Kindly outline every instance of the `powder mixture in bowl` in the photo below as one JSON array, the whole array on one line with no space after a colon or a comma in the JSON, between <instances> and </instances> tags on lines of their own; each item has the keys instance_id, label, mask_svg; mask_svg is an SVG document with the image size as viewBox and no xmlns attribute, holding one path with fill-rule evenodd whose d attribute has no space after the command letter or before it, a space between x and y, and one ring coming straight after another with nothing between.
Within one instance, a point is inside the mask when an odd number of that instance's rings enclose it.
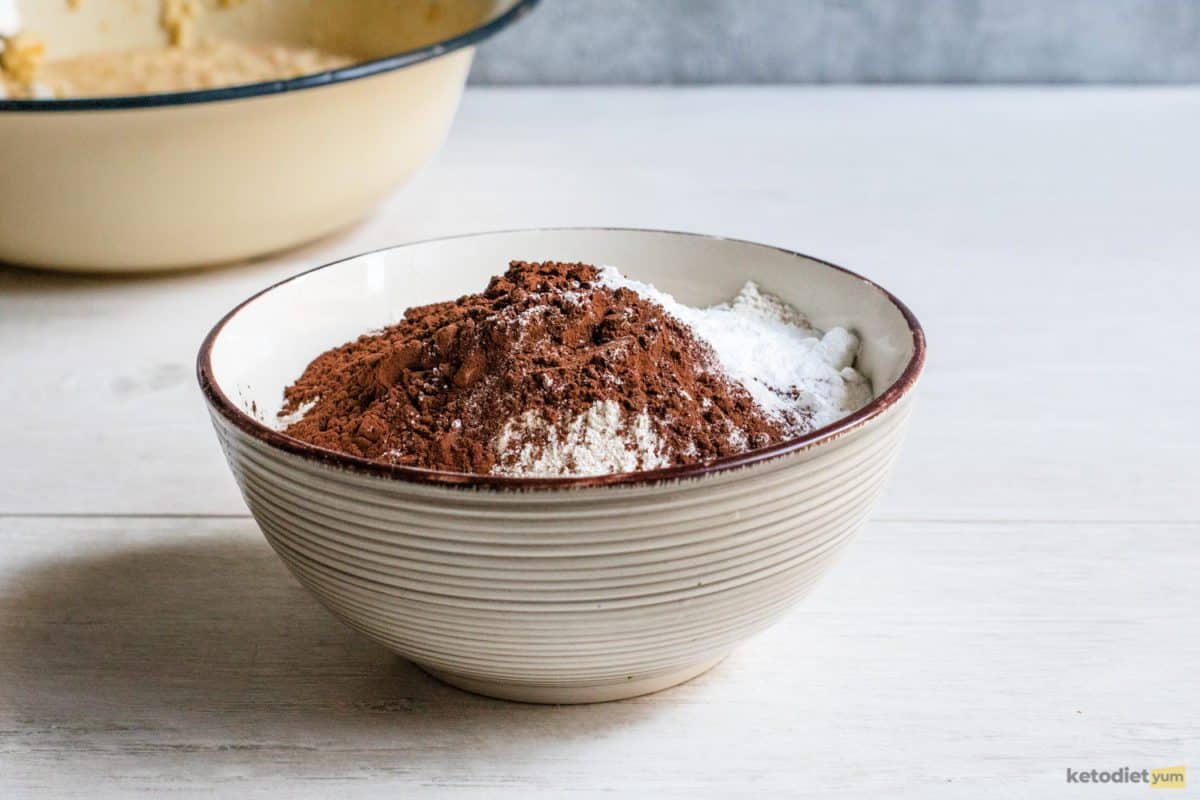
<instances>
[{"instance_id":1,"label":"powder mixture in bowl","mask_svg":"<svg viewBox=\"0 0 1200 800\"><path fill-rule=\"evenodd\" d=\"M515 262L482 293L408 310L402 322L321 354L286 392L280 419L286 434L318 446L385 463L467 473L536 477L578 476L646 470L707 461L763 447L821 428L865 405L873 396L869 382L852 367L860 344L854 334L840 327L819 332L802 313L750 283L731 302L706 309L689 308L650 286L627 279L614 268L582 264Z\"/></svg>"},{"instance_id":2,"label":"powder mixture in bowl","mask_svg":"<svg viewBox=\"0 0 1200 800\"><path fill-rule=\"evenodd\" d=\"M750 283L730 302L710 308L690 308L648 285L631 281L609 266L515 261L480 294L409 309L401 322L320 355L284 394L281 424L289 435L318 446L385 463L462 473L547 477L624 473L706 461L778 443L838 420L871 401L871 384L852 367L859 339L844 328L818 332L800 312Z\"/></svg>"}]
</instances>

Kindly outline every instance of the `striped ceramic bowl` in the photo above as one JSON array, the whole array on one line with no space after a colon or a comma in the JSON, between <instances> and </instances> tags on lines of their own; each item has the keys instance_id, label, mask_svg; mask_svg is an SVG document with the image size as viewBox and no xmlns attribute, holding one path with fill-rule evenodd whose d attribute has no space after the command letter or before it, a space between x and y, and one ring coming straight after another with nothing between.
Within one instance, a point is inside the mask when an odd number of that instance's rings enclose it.
<instances>
[{"instance_id":1,"label":"striped ceramic bowl","mask_svg":"<svg viewBox=\"0 0 1200 800\"><path fill-rule=\"evenodd\" d=\"M333 263L281 283L242 303L215 326L200 350L198 373L222 447L247 503L270 543L296 576L340 619L448 682L479 693L534 702L572 703L624 698L665 688L704 672L748 636L772 623L812 587L863 523L880 491L899 446L925 350L921 328L905 306L879 286L833 265L775 247L696 235L642 230L562 229L490 233L410 244ZM774 447L702 465L591 478L531 479L488 477L386 466L315 447L282 434L274 420L285 387L321 351L399 319L406 308L477 291L512 259L581 261L613 265L694 305L731 297L749 277L808 312L817 326L847 325L864 340L858 366L874 382L876 400L835 425Z\"/></svg>"}]
</instances>

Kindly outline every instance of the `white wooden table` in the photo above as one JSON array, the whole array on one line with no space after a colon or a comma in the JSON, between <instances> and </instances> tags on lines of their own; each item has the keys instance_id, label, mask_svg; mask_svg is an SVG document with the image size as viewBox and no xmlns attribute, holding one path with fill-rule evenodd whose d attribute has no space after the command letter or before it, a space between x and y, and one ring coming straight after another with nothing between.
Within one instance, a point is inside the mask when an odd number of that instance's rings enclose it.
<instances>
[{"instance_id":1,"label":"white wooden table","mask_svg":"<svg viewBox=\"0 0 1200 800\"><path fill-rule=\"evenodd\" d=\"M0 270L0 797L174 795L314 797L825 797L1128 797L1141 787L1066 786L1065 769L1190 765L1200 783L1200 422L1200 89L711 89L705 90L473 90L438 162L356 231L257 264L156 279L111 280ZM196 346L213 321L247 294L306 267L390 243L464 231L577 223L697 230L776 243L832 259L872 276L908 301L927 327L931 356L913 429L886 499L849 554L803 606L707 676L663 694L599 707L535 707L477 698L443 686L332 620L295 584L255 530L222 460L192 376Z\"/></svg>"}]
</instances>

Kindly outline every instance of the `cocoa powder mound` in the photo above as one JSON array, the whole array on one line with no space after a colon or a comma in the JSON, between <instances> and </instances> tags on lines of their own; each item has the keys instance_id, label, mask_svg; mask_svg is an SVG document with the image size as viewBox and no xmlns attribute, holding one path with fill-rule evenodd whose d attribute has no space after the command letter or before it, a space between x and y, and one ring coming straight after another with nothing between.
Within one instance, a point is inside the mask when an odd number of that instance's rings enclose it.
<instances>
[{"instance_id":1,"label":"cocoa powder mound","mask_svg":"<svg viewBox=\"0 0 1200 800\"><path fill-rule=\"evenodd\" d=\"M655 459L634 458L639 468L701 462L770 444L786 437L780 424L766 417L742 386L724 377L710 348L681 323L631 290L599 285L597 268L587 264L513 262L504 275L493 278L485 291L452 301L411 308L399 323L321 354L286 392L281 416L303 414L285 433L321 447L387 463L456 472L522 474L518 459L567 437L592 408L620 409L620 433L652 439ZM513 422L523 418L546 422L513 435ZM586 465L571 463L569 452L561 474L578 474Z\"/></svg>"}]
</instances>

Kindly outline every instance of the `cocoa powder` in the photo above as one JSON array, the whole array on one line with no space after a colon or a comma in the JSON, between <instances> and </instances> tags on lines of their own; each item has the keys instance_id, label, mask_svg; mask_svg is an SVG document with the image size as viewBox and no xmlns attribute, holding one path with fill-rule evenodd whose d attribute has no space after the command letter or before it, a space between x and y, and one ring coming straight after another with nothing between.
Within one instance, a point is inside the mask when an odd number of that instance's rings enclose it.
<instances>
[{"instance_id":1,"label":"cocoa powder","mask_svg":"<svg viewBox=\"0 0 1200 800\"><path fill-rule=\"evenodd\" d=\"M680 322L632 290L598 285L596 268L587 264L513 262L505 274L492 279L485 292L408 310L401 322L321 354L286 392L281 416L304 413L285 433L321 447L388 463L467 473L517 472L518 453L547 446L546 436L567 436L569 426L599 404L614 403L621 413L621 431L631 433L636 419L647 421L658 448L656 466L701 462L767 445L785 438L785 431L758 408L744 388L723 375L710 348ZM547 424L513 437L513 419L542 419ZM582 467L568 463L563 474L574 474Z\"/></svg>"}]
</instances>

